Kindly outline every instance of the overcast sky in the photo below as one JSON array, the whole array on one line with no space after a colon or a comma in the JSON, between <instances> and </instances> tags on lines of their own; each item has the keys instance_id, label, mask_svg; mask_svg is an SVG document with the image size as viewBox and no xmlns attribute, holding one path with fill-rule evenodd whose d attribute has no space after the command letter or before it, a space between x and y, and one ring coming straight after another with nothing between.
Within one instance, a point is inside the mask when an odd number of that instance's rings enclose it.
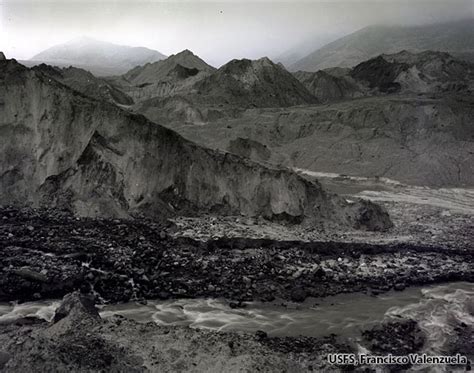
<instances>
[{"instance_id":1,"label":"overcast sky","mask_svg":"<svg viewBox=\"0 0 474 373\"><path fill-rule=\"evenodd\" d=\"M354 31L370 24L420 24L440 22L463 18L474 17L474 0L444 0L440 1L422 0L361 0L299 1L286 2L264 1L257 2L239 1L208 2L197 0L159 2L155 1L71 1L67 0L27 1L0 0L0 50L4 51L7 57L26 59L49 47L80 36L87 36L124 45L145 46L169 55L187 48L217 67L233 58L255 58L267 55L273 57L310 40L331 39Z\"/></svg>"}]
</instances>

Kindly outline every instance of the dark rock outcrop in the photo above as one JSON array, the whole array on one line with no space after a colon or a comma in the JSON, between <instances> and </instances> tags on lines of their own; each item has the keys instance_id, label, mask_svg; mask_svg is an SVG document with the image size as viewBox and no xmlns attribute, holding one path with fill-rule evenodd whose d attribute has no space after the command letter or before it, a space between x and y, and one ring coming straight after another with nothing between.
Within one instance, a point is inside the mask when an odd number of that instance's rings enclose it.
<instances>
[{"instance_id":1,"label":"dark rock outcrop","mask_svg":"<svg viewBox=\"0 0 474 373\"><path fill-rule=\"evenodd\" d=\"M398 75L408 69L408 65L403 63L389 62L385 60L382 56L378 57L357 65L351 72L351 75L354 79L367 82L371 89L377 88L382 92L386 92L391 93L399 91L401 88L400 84L395 82Z\"/></svg>"}]
</instances>

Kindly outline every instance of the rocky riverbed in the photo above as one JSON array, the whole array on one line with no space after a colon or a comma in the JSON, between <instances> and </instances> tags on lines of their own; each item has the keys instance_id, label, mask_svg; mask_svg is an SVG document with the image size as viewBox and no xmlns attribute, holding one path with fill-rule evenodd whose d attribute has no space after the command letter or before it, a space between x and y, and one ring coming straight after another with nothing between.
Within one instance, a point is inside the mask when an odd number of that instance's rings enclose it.
<instances>
[{"instance_id":1,"label":"rocky riverbed","mask_svg":"<svg viewBox=\"0 0 474 373\"><path fill-rule=\"evenodd\" d=\"M77 292L66 295L51 322L25 317L6 324L0 324L0 372L50 371L55 372L177 372L240 372L245 371L276 372L298 372L321 371L390 372L406 371L410 364L381 367L349 364L331 364L328 360L328 354L337 353L353 354L364 353L401 355L420 352L427 339L417 321L409 319L401 319L384 322L378 326L363 331L357 341L332 335L320 338L308 337L269 337L262 330L252 334L239 332L225 333L180 327L161 326L151 322L139 323L119 315L102 319L94 305L94 298ZM465 337L466 325L457 328L457 338L451 353L469 352L470 344ZM464 371L468 366L449 367Z\"/></svg>"},{"instance_id":2,"label":"rocky riverbed","mask_svg":"<svg viewBox=\"0 0 474 373\"><path fill-rule=\"evenodd\" d=\"M220 236L195 239L179 235L180 227L169 221L100 219L78 218L66 211L9 207L0 208L0 244L1 254L0 301L21 301L59 298L76 290L84 294L93 294L95 303L145 302L149 299L189 298L224 298L231 308L244 307L249 300L269 302L276 298L285 304L302 302L308 297L323 297L340 293L364 292L374 296L390 290L402 290L406 287L460 280L474 282L474 254L470 245L423 245L413 242L385 243L378 241L285 240ZM263 332L248 334L240 332L224 333L173 326L159 326L154 323L140 323L118 316L101 319L77 292L66 304L52 323L26 317L0 324L0 372L50 371L97 372L105 370L135 372L198 371L312 371L374 371L374 367L330 365L326 357L332 352L353 353L368 351L381 354L419 351L428 338L418 322L405 317L391 320L362 332L357 342L340 336L314 337L269 337ZM454 340L448 343L450 353L469 352L472 345L469 331L472 326L456 321ZM407 366L389 366L388 371L404 370ZM296 229L290 226L281 226L282 230Z\"/></svg>"},{"instance_id":3,"label":"rocky riverbed","mask_svg":"<svg viewBox=\"0 0 474 373\"><path fill-rule=\"evenodd\" d=\"M2 250L0 288L0 301L58 298L76 289L97 294L100 302L123 302L128 300L209 297L215 298L222 297L238 304L242 301L255 300L271 301L276 298L299 302L309 296L319 297L341 293L361 291L376 294L392 289L401 290L407 286L459 280L471 282L474 278L474 254L469 247L446 250L442 247L415 245L407 243L389 244L319 241L309 242L238 238L223 238L198 241L188 238L179 238L169 235L174 229L172 223L140 220L79 219L66 212L47 210L20 209L8 207L0 209L0 246Z\"/></svg>"}]
</instances>

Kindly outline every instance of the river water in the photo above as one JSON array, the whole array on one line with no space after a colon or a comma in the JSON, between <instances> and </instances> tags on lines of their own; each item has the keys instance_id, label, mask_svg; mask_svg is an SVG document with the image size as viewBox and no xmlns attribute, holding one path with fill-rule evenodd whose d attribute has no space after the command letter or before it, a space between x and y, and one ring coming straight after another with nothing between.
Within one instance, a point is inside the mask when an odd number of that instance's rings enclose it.
<instances>
[{"instance_id":1,"label":"river water","mask_svg":"<svg viewBox=\"0 0 474 373\"><path fill-rule=\"evenodd\" d=\"M258 330L262 330L273 336L292 336L301 335L321 337L332 333L353 338L360 334L360 330L368 328L387 318L407 317L417 320L428 337L428 352L433 353L441 353L458 323L474 325L474 284L458 282L443 285L414 287L398 292L393 291L375 297L363 294L343 294L322 299L309 299L302 304L291 304L284 306L278 302L268 303L253 302L247 303L245 308L231 309L226 301L219 299L186 299L162 301L150 301L145 305L132 302L123 304L102 306L100 312L103 319L118 314L142 322L153 321L161 325L175 325L224 331L243 331L252 333ZM59 304L59 300L44 300L20 304L10 303L0 303L0 324L12 321L21 317L30 316L51 320Z\"/></svg>"}]
</instances>

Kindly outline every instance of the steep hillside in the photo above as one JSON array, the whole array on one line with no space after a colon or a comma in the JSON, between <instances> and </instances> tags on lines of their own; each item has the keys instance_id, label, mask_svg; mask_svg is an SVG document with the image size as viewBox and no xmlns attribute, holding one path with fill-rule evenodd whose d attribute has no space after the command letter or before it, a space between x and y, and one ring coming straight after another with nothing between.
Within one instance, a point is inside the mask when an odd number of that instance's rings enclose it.
<instances>
[{"instance_id":1,"label":"steep hillside","mask_svg":"<svg viewBox=\"0 0 474 373\"><path fill-rule=\"evenodd\" d=\"M153 69L156 75L149 73L144 74L140 67L128 73L128 78L133 81L149 81L136 85L124 84L117 81L113 82L134 98L136 103L132 109L137 112L143 114L153 121L165 124L170 121L200 124L223 118L234 117L247 108L254 107L285 107L306 104L316 103L317 99L294 77L280 65L275 64L266 57L256 61L246 60L234 60L214 71L207 69L196 72L197 67L177 68L173 55L168 60L150 65L149 70ZM158 77L158 83L151 83L154 76ZM188 76L191 69L195 71L194 75ZM183 55L187 58L190 52Z\"/></svg>"},{"instance_id":2,"label":"steep hillside","mask_svg":"<svg viewBox=\"0 0 474 373\"><path fill-rule=\"evenodd\" d=\"M171 78L180 79L195 75L200 71L204 71L211 72L216 70L201 59L188 50L185 50L177 54L169 56L166 60L153 63L149 63L143 66L138 66L123 75L124 79L135 85L153 83L166 80Z\"/></svg>"},{"instance_id":3,"label":"steep hillside","mask_svg":"<svg viewBox=\"0 0 474 373\"><path fill-rule=\"evenodd\" d=\"M126 94L112 85L102 78L98 78L88 71L74 67L62 68L54 67L44 64L33 67L33 69L38 72L44 74L86 95L97 99L104 100L117 104L124 105L129 105L133 104L133 100Z\"/></svg>"},{"instance_id":4,"label":"steep hillside","mask_svg":"<svg viewBox=\"0 0 474 373\"><path fill-rule=\"evenodd\" d=\"M24 67L13 60L1 60L0 65L0 129L3 140L0 145L0 203L32 203L69 208L83 216L128 216L135 213L158 215L170 212L197 212L210 211L226 214L240 214L301 222L331 222L360 228L381 229L391 225L388 216L379 206L366 202L348 202L344 199L326 193L319 184L307 180L285 169L269 169L234 155L214 151L200 147L184 139L174 132L103 101L98 101L81 94L45 75Z\"/></svg>"},{"instance_id":5,"label":"steep hillside","mask_svg":"<svg viewBox=\"0 0 474 373\"><path fill-rule=\"evenodd\" d=\"M472 18L467 20L448 23L409 27L395 26L370 26L332 42L317 50L290 66L290 71L315 71L331 67L352 67L363 61L384 53L397 53L403 50L414 52L430 50L448 52L455 56L472 61L474 61L474 22Z\"/></svg>"},{"instance_id":6,"label":"steep hillside","mask_svg":"<svg viewBox=\"0 0 474 373\"><path fill-rule=\"evenodd\" d=\"M131 96L136 102L140 102L157 97L165 97L174 96L180 94L187 94L193 91L194 84L200 80L212 73L215 69L196 56L190 50L185 50L164 60L136 67L120 77L110 79L111 83Z\"/></svg>"},{"instance_id":7,"label":"steep hillside","mask_svg":"<svg viewBox=\"0 0 474 373\"><path fill-rule=\"evenodd\" d=\"M298 71L293 74L307 89L311 93L321 102L327 102L359 97L365 95L365 90L347 74L338 76L329 71L322 70L312 73L313 72Z\"/></svg>"},{"instance_id":8,"label":"steep hillside","mask_svg":"<svg viewBox=\"0 0 474 373\"><path fill-rule=\"evenodd\" d=\"M236 149L235 142L240 138L250 139L252 143L257 142L269 150L270 159L261 157L262 152L247 151L249 157L257 161L281 163L308 170L368 177L384 177L401 181L410 184L436 186L474 186L474 127L471 122L474 117L474 98L463 94L450 93L434 98L426 98L415 95L389 95L347 100L329 104L287 109L258 109L248 110L236 119L219 120L204 126L176 125L172 127L187 138L210 147L231 150L244 155L245 148Z\"/></svg>"},{"instance_id":9,"label":"steep hillside","mask_svg":"<svg viewBox=\"0 0 474 373\"><path fill-rule=\"evenodd\" d=\"M73 66L85 69L98 76L123 74L136 66L165 59L166 56L157 51L142 47L136 47L124 46L101 41L86 37L81 37L72 40L66 43L54 46L32 57L28 65L46 63L52 65L57 65L63 67Z\"/></svg>"},{"instance_id":10,"label":"steep hillside","mask_svg":"<svg viewBox=\"0 0 474 373\"><path fill-rule=\"evenodd\" d=\"M353 68L334 68L313 72L297 72L293 75L300 80L306 88L322 102L326 102L357 97L391 94L397 93L402 94L438 94L446 92L472 94L474 87L474 64L463 61L453 57L449 53L428 51L417 53L412 53L405 50L395 54L384 54L360 63Z\"/></svg>"},{"instance_id":11,"label":"steep hillside","mask_svg":"<svg viewBox=\"0 0 474 373\"><path fill-rule=\"evenodd\" d=\"M205 98L205 101L223 104L232 104L241 107L283 107L314 103L316 102L315 98L287 71L280 65L275 64L266 57L255 61L245 59L241 60L233 60L220 68L210 76L197 83L198 96Z\"/></svg>"}]
</instances>

